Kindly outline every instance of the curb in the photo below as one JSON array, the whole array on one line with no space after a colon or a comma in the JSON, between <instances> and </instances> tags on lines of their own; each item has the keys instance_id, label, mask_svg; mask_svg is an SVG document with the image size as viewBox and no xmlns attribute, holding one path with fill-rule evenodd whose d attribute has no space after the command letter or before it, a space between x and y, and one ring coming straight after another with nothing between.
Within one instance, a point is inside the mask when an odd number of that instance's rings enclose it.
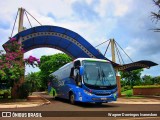
<instances>
[{"instance_id":1,"label":"curb","mask_svg":"<svg viewBox=\"0 0 160 120\"><path fill-rule=\"evenodd\" d=\"M2 105L1 104L0 109L5 108L21 108L34 107L41 106L43 104L37 104L23 105L18 104L16 105Z\"/></svg>"},{"instance_id":2,"label":"curb","mask_svg":"<svg viewBox=\"0 0 160 120\"><path fill-rule=\"evenodd\" d=\"M24 102L20 104L21 103L13 104L0 104L0 109L3 108L21 108L32 107L36 107L44 105L47 105L51 103L50 101L46 99L39 95L35 95L38 96L39 99L43 100L43 102L37 102L36 104L36 100L38 99L33 100L35 99L31 100L31 102L25 102L27 103Z\"/></svg>"},{"instance_id":3,"label":"curb","mask_svg":"<svg viewBox=\"0 0 160 120\"><path fill-rule=\"evenodd\" d=\"M155 99L155 96L154 98L150 98L146 99L145 97L145 99L141 98L137 99L131 98L133 99L120 98L116 101L111 102L113 103L117 104L115 103L120 104L160 104L160 99Z\"/></svg>"},{"instance_id":4,"label":"curb","mask_svg":"<svg viewBox=\"0 0 160 120\"><path fill-rule=\"evenodd\" d=\"M50 101L43 97L39 95L36 96L39 96L42 100L46 101L42 104L44 105L47 105L51 103Z\"/></svg>"},{"instance_id":5,"label":"curb","mask_svg":"<svg viewBox=\"0 0 160 120\"><path fill-rule=\"evenodd\" d=\"M124 102L120 101L116 101L111 103L118 104L160 104L160 102Z\"/></svg>"}]
</instances>

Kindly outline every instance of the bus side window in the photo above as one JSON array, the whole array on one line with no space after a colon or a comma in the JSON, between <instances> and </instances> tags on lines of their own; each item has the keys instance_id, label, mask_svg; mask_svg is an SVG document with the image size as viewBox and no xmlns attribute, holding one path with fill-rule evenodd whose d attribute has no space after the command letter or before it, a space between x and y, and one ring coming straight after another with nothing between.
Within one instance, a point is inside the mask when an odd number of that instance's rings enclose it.
<instances>
[{"instance_id":1,"label":"bus side window","mask_svg":"<svg viewBox=\"0 0 160 120\"><path fill-rule=\"evenodd\" d=\"M73 78L73 80L75 76L74 75L74 67L72 67L70 73L70 78Z\"/></svg>"},{"instance_id":2,"label":"bus side window","mask_svg":"<svg viewBox=\"0 0 160 120\"><path fill-rule=\"evenodd\" d=\"M81 66L79 59L78 61L75 61L74 64L75 69L76 68L80 66Z\"/></svg>"},{"instance_id":3,"label":"bus side window","mask_svg":"<svg viewBox=\"0 0 160 120\"><path fill-rule=\"evenodd\" d=\"M53 80L52 78L52 85L55 86L53 87L58 86L58 80L57 76L54 76Z\"/></svg>"},{"instance_id":4,"label":"bus side window","mask_svg":"<svg viewBox=\"0 0 160 120\"><path fill-rule=\"evenodd\" d=\"M80 74L76 73L75 82L76 80L76 85L78 85L79 79L79 75Z\"/></svg>"},{"instance_id":5,"label":"bus side window","mask_svg":"<svg viewBox=\"0 0 160 120\"><path fill-rule=\"evenodd\" d=\"M81 76L79 74L79 69L75 69L74 72L75 79L76 85L81 86L79 83L81 82Z\"/></svg>"}]
</instances>

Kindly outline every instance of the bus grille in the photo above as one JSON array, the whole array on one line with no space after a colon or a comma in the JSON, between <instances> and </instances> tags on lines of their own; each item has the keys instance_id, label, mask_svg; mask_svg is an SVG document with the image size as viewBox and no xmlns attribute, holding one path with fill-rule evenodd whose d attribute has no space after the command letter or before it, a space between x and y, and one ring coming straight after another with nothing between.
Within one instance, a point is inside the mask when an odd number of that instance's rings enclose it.
<instances>
[{"instance_id":1,"label":"bus grille","mask_svg":"<svg viewBox=\"0 0 160 120\"><path fill-rule=\"evenodd\" d=\"M100 96L107 96L111 94L108 93L103 93L105 94L99 93L95 93L95 95Z\"/></svg>"},{"instance_id":2,"label":"bus grille","mask_svg":"<svg viewBox=\"0 0 160 120\"><path fill-rule=\"evenodd\" d=\"M96 101L97 99L97 101L102 100L106 101L107 100L114 100L111 98L105 98L107 99L99 98L93 98L91 99Z\"/></svg>"}]
</instances>

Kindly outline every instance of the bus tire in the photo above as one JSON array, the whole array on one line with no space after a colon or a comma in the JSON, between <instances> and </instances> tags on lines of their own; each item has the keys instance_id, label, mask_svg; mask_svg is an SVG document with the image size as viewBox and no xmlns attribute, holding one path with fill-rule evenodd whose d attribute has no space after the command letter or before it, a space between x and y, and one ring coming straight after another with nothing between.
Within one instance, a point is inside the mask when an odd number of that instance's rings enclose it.
<instances>
[{"instance_id":1,"label":"bus tire","mask_svg":"<svg viewBox=\"0 0 160 120\"><path fill-rule=\"evenodd\" d=\"M69 99L70 103L74 105L75 103L75 97L73 93L71 92L69 95Z\"/></svg>"},{"instance_id":2,"label":"bus tire","mask_svg":"<svg viewBox=\"0 0 160 120\"><path fill-rule=\"evenodd\" d=\"M53 98L56 99L56 94L54 90L53 93Z\"/></svg>"}]
</instances>

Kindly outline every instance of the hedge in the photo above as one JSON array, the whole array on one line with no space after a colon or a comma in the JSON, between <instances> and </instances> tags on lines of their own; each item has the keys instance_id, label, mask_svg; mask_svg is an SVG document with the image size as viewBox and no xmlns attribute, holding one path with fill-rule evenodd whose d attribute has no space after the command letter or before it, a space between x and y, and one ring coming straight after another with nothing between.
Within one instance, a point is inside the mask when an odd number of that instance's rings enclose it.
<instances>
[{"instance_id":1,"label":"hedge","mask_svg":"<svg viewBox=\"0 0 160 120\"><path fill-rule=\"evenodd\" d=\"M143 86L133 86L133 88L160 88L160 85L145 85Z\"/></svg>"}]
</instances>

